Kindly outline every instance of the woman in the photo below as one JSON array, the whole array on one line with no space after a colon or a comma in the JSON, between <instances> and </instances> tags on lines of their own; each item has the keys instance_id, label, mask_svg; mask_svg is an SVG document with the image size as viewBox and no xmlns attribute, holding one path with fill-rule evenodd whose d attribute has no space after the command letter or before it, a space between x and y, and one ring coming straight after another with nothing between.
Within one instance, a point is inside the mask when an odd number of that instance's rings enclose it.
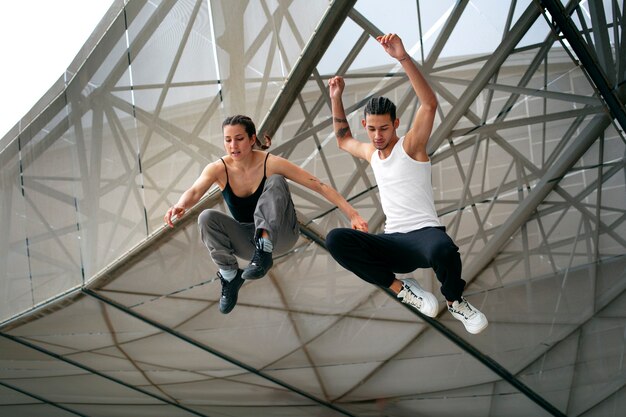
<instances>
[{"instance_id":1,"label":"woman","mask_svg":"<svg viewBox=\"0 0 626 417\"><path fill-rule=\"evenodd\" d=\"M291 180L320 194L337 207L349 218L353 229L367 231L367 224L356 211L338 192L298 166L281 157L264 152L270 145L270 138L265 136L266 144L262 146L257 138L255 125L248 116L236 115L225 119L222 125L226 155L206 166L200 176L188 190L184 192L177 203L166 212L164 220L170 227L174 226L172 217L181 218L189 208L195 205L213 184L217 183L233 217L212 209L203 210L198 219L202 239L219 269L218 273L222 286L222 294L219 304L220 312L228 314L236 304L239 290L245 279L257 279L263 277L273 264L272 257L273 252L280 254L289 251L296 243L298 236L298 225L295 211L286 179ZM243 270L238 267L236 256L251 260L250 264Z\"/></svg>"}]
</instances>

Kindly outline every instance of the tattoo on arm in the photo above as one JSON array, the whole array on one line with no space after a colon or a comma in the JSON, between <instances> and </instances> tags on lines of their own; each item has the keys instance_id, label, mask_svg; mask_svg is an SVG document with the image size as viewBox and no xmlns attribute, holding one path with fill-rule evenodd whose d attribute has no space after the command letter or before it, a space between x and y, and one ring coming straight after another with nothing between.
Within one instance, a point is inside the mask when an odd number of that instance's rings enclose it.
<instances>
[{"instance_id":1,"label":"tattoo on arm","mask_svg":"<svg viewBox=\"0 0 626 417\"><path fill-rule=\"evenodd\" d=\"M335 122L342 123L348 123L347 119L343 118L335 117L333 117L333 121Z\"/></svg>"},{"instance_id":2,"label":"tattoo on arm","mask_svg":"<svg viewBox=\"0 0 626 417\"><path fill-rule=\"evenodd\" d=\"M312 177L308 179L313 182L317 182L320 186L321 187L325 187L325 184L320 180L316 178Z\"/></svg>"},{"instance_id":3,"label":"tattoo on arm","mask_svg":"<svg viewBox=\"0 0 626 417\"><path fill-rule=\"evenodd\" d=\"M336 130L336 134L335 132L337 138L344 138L349 132L350 134L350 128L348 127L344 127Z\"/></svg>"}]
</instances>

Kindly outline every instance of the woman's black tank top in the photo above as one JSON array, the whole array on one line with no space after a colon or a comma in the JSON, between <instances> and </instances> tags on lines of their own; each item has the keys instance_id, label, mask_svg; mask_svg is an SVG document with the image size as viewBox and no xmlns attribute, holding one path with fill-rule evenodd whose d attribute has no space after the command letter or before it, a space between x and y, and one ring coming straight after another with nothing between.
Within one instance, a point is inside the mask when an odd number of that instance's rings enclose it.
<instances>
[{"instance_id":1,"label":"woman's black tank top","mask_svg":"<svg viewBox=\"0 0 626 417\"><path fill-rule=\"evenodd\" d=\"M266 166L269 153L265 157L264 166L263 177L259 185L254 193L246 197L240 197L234 194L229 184L227 167L223 159L220 158L224 164L227 178L226 184L222 192L223 197L234 219L242 223L250 223L254 222L254 213L258 201L263 191L266 179Z\"/></svg>"}]
</instances>

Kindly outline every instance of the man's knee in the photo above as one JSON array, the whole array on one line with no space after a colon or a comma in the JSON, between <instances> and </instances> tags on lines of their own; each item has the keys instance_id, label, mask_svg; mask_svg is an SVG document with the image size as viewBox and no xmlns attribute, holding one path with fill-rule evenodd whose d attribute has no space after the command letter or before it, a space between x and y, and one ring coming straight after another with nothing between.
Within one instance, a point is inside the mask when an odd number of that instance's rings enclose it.
<instances>
[{"instance_id":1,"label":"man's knee","mask_svg":"<svg viewBox=\"0 0 626 417\"><path fill-rule=\"evenodd\" d=\"M337 253L340 249L345 247L348 241L350 232L352 232L352 229L344 228L335 228L328 233L326 237L326 245L328 249L331 253Z\"/></svg>"},{"instance_id":2,"label":"man's knee","mask_svg":"<svg viewBox=\"0 0 626 417\"><path fill-rule=\"evenodd\" d=\"M458 251L458 247L449 239L446 239L439 242L434 248L433 253L433 257L436 263L445 265L449 265L456 261L460 259L460 255Z\"/></svg>"}]
</instances>

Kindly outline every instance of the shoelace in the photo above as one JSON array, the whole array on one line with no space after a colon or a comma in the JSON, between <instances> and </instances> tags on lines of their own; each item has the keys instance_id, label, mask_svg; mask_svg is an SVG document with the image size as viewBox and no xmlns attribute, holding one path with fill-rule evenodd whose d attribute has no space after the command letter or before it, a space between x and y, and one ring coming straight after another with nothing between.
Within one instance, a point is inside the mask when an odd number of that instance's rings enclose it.
<instances>
[{"instance_id":1,"label":"shoelace","mask_svg":"<svg viewBox=\"0 0 626 417\"><path fill-rule=\"evenodd\" d=\"M221 277L220 278L222 286L221 293L223 297L227 296L228 288L230 282Z\"/></svg>"},{"instance_id":2,"label":"shoelace","mask_svg":"<svg viewBox=\"0 0 626 417\"><path fill-rule=\"evenodd\" d=\"M416 295L406 286L404 286L402 291L400 294L403 298L402 297L402 302L408 304L416 306L418 309L422 307L422 298Z\"/></svg>"},{"instance_id":3,"label":"shoelace","mask_svg":"<svg viewBox=\"0 0 626 417\"><path fill-rule=\"evenodd\" d=\"M254 252L252 260L251 259L251 264L257 265L261 265L262 261L262 257L264 254L262 245L260 241L257 241L256 245L256 249Z\"/></svg>"},{"instance_id":4,"label":"shoelace","mask_svg":"<svg viewBox=\"0 0 626 417\"><path fill-rule=\"evenodd\" d=\"M476 313L470 306L466 300L463 300L462 302L458 304L456 308L452 308L453 311L461 315L467 319L471 319Z\"/></svg>"}]
</instances>

